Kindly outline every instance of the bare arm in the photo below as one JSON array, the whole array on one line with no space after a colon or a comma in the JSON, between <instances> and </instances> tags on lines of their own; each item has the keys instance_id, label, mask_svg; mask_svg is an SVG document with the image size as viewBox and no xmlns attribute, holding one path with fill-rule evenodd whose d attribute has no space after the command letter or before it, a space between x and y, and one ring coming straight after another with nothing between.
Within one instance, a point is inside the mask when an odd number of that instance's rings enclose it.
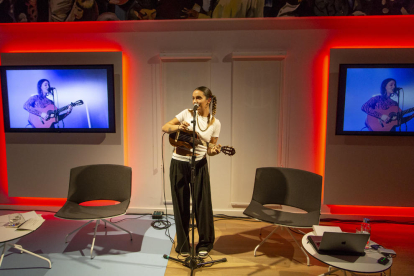
<instances>
[{"instance_id":1,"label":"bare arm","mask_svg":"<svg viewBox=\"0 0 414 276\"><path fill-rule=\"evenodd\" d=\"M162 131L169 134L175 132L187 129L187 127L190 125L186 122L182 122L181 124L177 118L175 118L165 124L162 128Z\"/></svg>"},{"instance_id":2,"label":"bare arm","mask_svg":"<svg viewBox=\"0 0 414 276\"><path fill-rule=\"evenodd\" d=\"M207 154L210 156L213 156L219 154L221 152L220 147L221 149L221 144L217 145L218 137L212 137L209 143L216 145L212 148L208 148L207 150Z\"/></svg>"}]
</instances>

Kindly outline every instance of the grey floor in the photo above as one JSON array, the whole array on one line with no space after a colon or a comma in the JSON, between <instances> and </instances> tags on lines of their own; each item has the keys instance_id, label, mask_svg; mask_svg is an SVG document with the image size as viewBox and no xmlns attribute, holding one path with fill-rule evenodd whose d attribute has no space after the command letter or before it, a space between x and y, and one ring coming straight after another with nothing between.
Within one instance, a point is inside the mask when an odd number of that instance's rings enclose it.
<instances>
[{"instance_id":1,"label":"grey floor","mask_svg":"<svg viewBox=\"0 0 414 276\"><path fill-rule=\"evenodd\" d=\"M90 259L90 251L94 229L93 223L83 228L68 239L68 243L64 242L66 234L81 226L83 222L63 220L54 218L54 213L40 212L46 220L38 230L26 236L11 242L20 245L26 249L51 260L52 268L48 269L48 262L19 251L13 248L7 250L0 270L0 276L17 275L31 275L35 276L48 275L113 275L117 276L121 273L134 273L134 275L143 275L160 276L164 275L168 260L163 259L163 254L169 254L172 244L166 234L165 230L156 230L151 225L152 220L150 216L139 217L138 215L127 215L111 219L118 225L133 232L133 241L128 234L109 225L105 228L102 223L98 228L94 249L95 259ZM168 231L173 239L175 235L175 228L173 224ZM9 211L0 211L0 215L13 213ZM175 220L171 219L172 225Z\"/></svg>"}]
</instances>

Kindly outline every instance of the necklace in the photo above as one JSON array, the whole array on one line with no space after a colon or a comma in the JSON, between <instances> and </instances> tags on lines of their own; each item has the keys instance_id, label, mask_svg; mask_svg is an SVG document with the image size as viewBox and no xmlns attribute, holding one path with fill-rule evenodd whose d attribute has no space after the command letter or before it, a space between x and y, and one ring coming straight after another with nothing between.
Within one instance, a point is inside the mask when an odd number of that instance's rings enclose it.
<instances>
[{"instance_id":1,"label":"necklace","mask_svg":"<svg viewBox=\"0 0 414 276\"><path fill-rule=\"evenodd\" d=\"M199 116L197 112L197 125L200 130L200 131L204 132L209 128L210 124L209 125L210 117L208 117L208 119L207 124L208 122L207 128L203 130L199 125L198 118Z\"/></svg>"}]
</instances>

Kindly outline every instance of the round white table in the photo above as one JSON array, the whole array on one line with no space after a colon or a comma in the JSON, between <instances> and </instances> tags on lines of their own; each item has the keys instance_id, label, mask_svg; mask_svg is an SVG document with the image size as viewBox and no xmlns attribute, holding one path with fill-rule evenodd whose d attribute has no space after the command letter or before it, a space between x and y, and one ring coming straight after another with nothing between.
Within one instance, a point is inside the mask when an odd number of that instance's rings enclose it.
<instances>
[{"instance_id":1,"label":"round white table","mask_svg":"<svg viewBox=\"0 0 414 276\"><path fill-rule=\"evenodd\" d=\"M366 255L364 256L356 256L334 255L327 255L319 254L308 240L308 235L315 235L312 231L302 237L302 243L303 247L311 256L328 265L329 265L329 269L327 273L321 274L322 275L329 275L334 272L338 270L343 270L346 276L346 271L360 273L382 273L388 269L392 266L392 259L385 265L380 264L376 261L380 258L385 256L373 249L365 249ZM331 271L331 267L337 268Z\"/></svg>"},{"instance_id":2,"label":"round white table","mask_svg":"<svg viewBox=\"0 0 414 276\"><path fill-rule=\"evenodd\" d=\"M41 224L34 230L33 231L25 230L17 230L14 228L9 228L5 226L8 224L8 215L2 215L4 216L0 216L0 244L3 243L3 248L4 246L0 259L0 266L1 266L7 246L13 247L20 251L22 253L24 252L44 260L48 262L49 264L49 268L51 268L51 264L50 260L44 257L34 253L25 249L20 245L11 243L7 243L9 242L22 237L30 234L37 230L41 225Z\"/></svg>"}]
</instances>

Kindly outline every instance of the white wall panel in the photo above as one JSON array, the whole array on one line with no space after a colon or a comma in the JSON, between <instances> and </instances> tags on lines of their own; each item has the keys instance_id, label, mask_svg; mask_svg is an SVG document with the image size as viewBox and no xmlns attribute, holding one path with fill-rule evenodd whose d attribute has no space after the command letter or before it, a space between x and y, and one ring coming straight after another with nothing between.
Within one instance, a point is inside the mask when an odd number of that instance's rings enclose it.
<instances>
[{"instance_id":1,"label":"white wall panel","mask_svg":"<svg viewBox=\"0 0 414 276\"><path fill-rule=\"evenodd\" d=\"M162 63L161 80L162 93L161 97L162 99L163 113L162 120L163 124L171 120L184 109L192 108L192 94L195 88L202 86L210 87L210 59L200 59L196 56L186 55L181 54L180 56L174 55L174 58L161 56ZM164 139L164 153L166 198L167 202L171 202L171 194L169 174L171 159L174 147L169 144L168 139L168 134L165 134Z\"/></svg>"},{"instance_id":2,"label":"white wall panel","mask_svg":"<svg viewBox=\"0 0 414 276\"><path fill-rule=\"evenodd\" d=\"M231 201L233 205L240 205L250 202L252 195L255 172L256 168L261 167L279 166L278 161L281 153L279 145L281 141L281 134L279 130L281 118L281 107L282 61L278 60L272 60L242 59L233 61L232 86L232 143L237 152L236 156L232 159L231 176Z\"/></svg>"}]
</instances>

